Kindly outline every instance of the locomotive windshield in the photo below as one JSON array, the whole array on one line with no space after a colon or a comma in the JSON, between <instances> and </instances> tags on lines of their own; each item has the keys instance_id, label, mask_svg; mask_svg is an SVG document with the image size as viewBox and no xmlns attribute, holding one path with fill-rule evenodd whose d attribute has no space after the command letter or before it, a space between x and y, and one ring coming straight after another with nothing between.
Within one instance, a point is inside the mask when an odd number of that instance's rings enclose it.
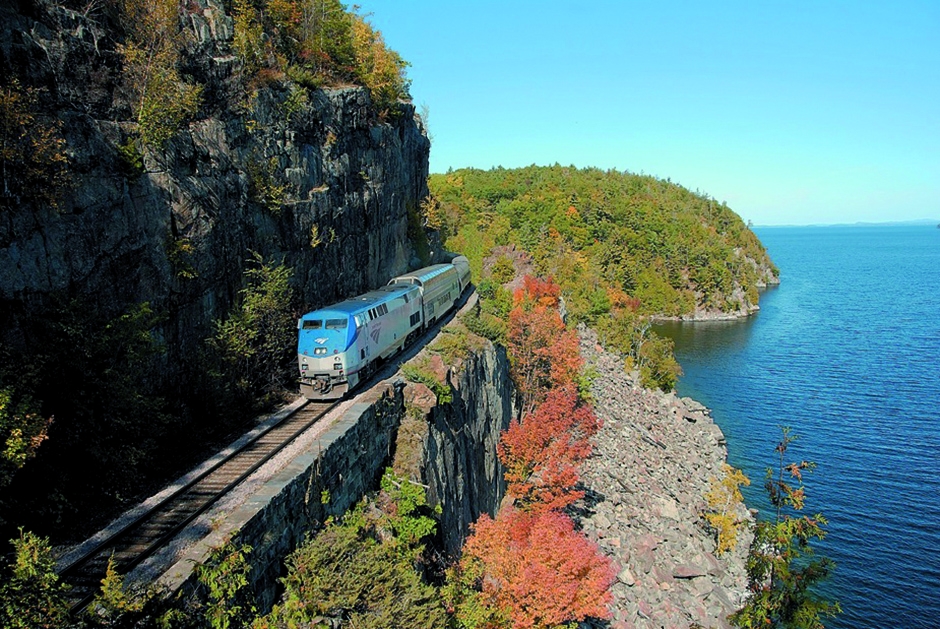
<instances>
[{"instance_id":1,"label":"locomotive windshield","mask_svg":"<svg viewBox=\"0 0 940 629\"><path fill-rule=\"evenodd\" d=\"M348 319L342 318L344 319L327 319L325 324L326 329L345 329L348 323Z\"/></svg>"},{"instance_id":2,"label":"locomotive windshield","mask_svg":"<svg viewBox=\"0 0 940 629\"><path fill-rule=\"evenodd\" d=\"M322 326L322 320L308 320L304 319L302 329L307 330L320 329Z\"/></svg>"}]
</instances>

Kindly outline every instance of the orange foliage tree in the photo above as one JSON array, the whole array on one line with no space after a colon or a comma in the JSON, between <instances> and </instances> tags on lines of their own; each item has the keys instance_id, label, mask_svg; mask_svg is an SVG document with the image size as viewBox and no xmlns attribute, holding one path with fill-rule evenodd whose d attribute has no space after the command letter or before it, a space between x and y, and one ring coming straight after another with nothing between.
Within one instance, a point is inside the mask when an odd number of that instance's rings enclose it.
<instances>
[{"instance_id":1,"label":"orange foliage tree","mask_svg":"<svg viewBox=\"0 0 940 629\"><path fill-rule=\"evenodd\" d=\"M512 364L511 373L517 388L523 397L523 408L531 407L543 398L549 389L575 380L583 364L578 351L578 338L576 332L567 330L558 310L560 288L552 279L542 280L526 276L523 285L514 295L514 306L509 315L507 342Z\"/></svg>"},{"instance_id":2,"label":"orange foliage tree","mask_svg":"<svg viewBox=\"0 0 940 629\"><path fill-rule=\"evenodd\" d=\"M575 386L571 383L549 391L544 401L531 413L523 416L522 421L513 420L508 428L502 435L497 448L498 455L505 468L505 477L508 483L508 493L525 509L543 510L562 509L582 496L583 492L574 489L579 477L577 465L590 454L592 447L590 439L599 428L598 421L591 407L579 399Z\"/></svg>"},{"instance_id":3,"label":"orange foliage tree","mask_svg":"<svg viewBox=\"0 0 940 629\"><path fill-rule=\"evenodd\" d=\"M582 365L577 334L567 330L558 311L560 288L552 281L526 277L514 296L507 337L514 381L524 400L521 420L513 420L501 437L497 448L514 505L501 510L495 520L485 515L478 520L464 546L463 557L451 573L446 597L459 625L468 629L547 628L580 621L588 617L609 618L610 587L614 576L612 564L593 543L574 530L573 521L561 511L584 495L576 489L579 478L578 464L593 450L590 440L600 425L589 403L580 398L576 384Z\"/></svg>"},{"instance_id":4,"label":"orange foliage tree","mask_svg":"<svg viewBox=\"0 0 940 629\"><path fill-rule=\"evenodd\" d=\"M510 626L519 629L545 629L569 622L579 622L589 617L609 618L610 586L615 578L611 561L600 554L597 546L575 530L571 519L557 510L533 513L507 508L494 520L485 515L480 518L465 545L460 567L461 577L465 583L476 583L477 589L451 601L459 621L466 626L487 627Z\"/></svg>"}]
</instances>

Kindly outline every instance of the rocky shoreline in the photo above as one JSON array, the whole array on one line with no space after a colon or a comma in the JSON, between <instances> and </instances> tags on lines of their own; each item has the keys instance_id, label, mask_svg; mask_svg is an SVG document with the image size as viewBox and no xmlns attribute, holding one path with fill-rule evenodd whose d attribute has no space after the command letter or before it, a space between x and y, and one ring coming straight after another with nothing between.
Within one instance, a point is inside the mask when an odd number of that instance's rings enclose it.
<instances>
[{"instance_id":1,"label":"rocky shoreline","mask_svg":"<svg viewBox=\"0 0 940 629\"><path fill-rule=\"evenodd\" d=\"M720 476L726 457L725 438L705 407L691 399L642 388L636 376L626 372L622 358L601 348L592 329L580 328L582 356L596 374L592 388L596 412L604 425L595 437L594 454L582 465L582 479L587 496L577 505L582 529L614 562L619 573L613 588L613 620L601 626L619 629L730 627L726 616L740 607L746 594L745 556L751 540L750 532L742 536L735 551L716 558L714 537L704 526L705 493L710 489L712 478ZM743 519L752 517L742 503L736 516Z\"/></svg>"}]
</instances>

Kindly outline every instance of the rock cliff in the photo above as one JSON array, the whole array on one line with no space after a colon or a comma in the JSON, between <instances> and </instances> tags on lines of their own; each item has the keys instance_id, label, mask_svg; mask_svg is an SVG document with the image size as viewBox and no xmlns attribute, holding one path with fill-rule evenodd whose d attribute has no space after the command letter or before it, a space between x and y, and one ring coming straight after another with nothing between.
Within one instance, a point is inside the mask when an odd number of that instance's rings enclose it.
<instances>
[{"instance_id":1,"label":"rock cliff","mask_svg":"<svg viewBox=\"0 0 940 629\"><path fill-rule=\"evenodd\" d=\"M448 370L448 379L454 391L452 404L435 407L428 416L429 426L425 442L421 478L429 487L429 498L442 506L441 525L446 550L456 557L469 531L469 527L482 513L495 514L505 493L503 470L496 455L496 448L501 432L507 428L514 413L514 389L509 376L509 364L505 349L488 343L480 350L470 354L457 369Z\"/></svg>"},{"instance_id":2,"label":"rock cliff","mask_svg":"<svg viewBox=\"0 0 940 629\"><path fill-rule=\"evenodd\" d=\"M37 108L60 123L71 182L58 207L20 207L0 213L0 322L4 342L26 344L38 339L23 338L22 320L48 308L55 297L77 298L103 315L114 316L143 301L165 317L159 334L167 349L163 365L170 372L200 346L212 320L226 314L242 285L243 270L253 250L268 259L283 260L293 271L293 281L303 307L315 307L379 285L417 260L407 237L409 214L426 195L429 142L411 104L403 103L397 116L379 119L364 88L309 90L277 81L245 91L232 50L233 23L219 0L189 2L184 24L187 44L184 57L187 80L202 86L203 102L196 118L179 129L161 149L142 147L138 165L123 150L135 126L120 92L120 33L104 12L68 10L67 3L23 2L0 9L0 78L15 77L22 85L39 90Z\"/></svg>"},{"instance_id":3,"label":"rock cliff","mask_svg":"<svg viewBox=\"0 0 940 629\"><path fill-rule=\"evenodd\" d=\"M504 348L474 337L477 345L463 357L446 364L443 357L428 350L423 351L411 362L430 366L436 377L452 391L452 401L439 403L434 393L424 384L409 382L404 391L406 412L398 431L392 464L396 473L426 485L430 502L441 507L440 524L444 550L452 556L457 556L471 525L483 512L494 516L505 494L506 487L496 450L500 435L515 414L515 390L509 375L509 362Z\"/></svg>"}]
</instances>

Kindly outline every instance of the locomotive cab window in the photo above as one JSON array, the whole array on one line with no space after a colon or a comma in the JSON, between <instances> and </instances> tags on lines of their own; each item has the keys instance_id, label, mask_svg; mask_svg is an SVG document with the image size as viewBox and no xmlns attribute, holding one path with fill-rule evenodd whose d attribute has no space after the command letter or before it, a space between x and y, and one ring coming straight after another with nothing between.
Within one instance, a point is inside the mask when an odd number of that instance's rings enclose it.
<instances>
[{"instance_id":1,"label":"locomotive cab window","mask_svg":"<svg viewBox=\"0 0 940 629\"><path fill-rule=\"evenodd\" d=\"M345 329L348 323L347 319L327 319L325 323L326 329Z\"/></svg>"},{"instance_id":2,"label":"locomotive cab window","mask_svg":"<svg viewBox=\"0 0 940 629\"><path fill-rule=\"evenodd\" d=\"M322 320L303 320L302 329L306 330L310 330L319 329L322 327Z\"/></svg>"}]
</instances>

